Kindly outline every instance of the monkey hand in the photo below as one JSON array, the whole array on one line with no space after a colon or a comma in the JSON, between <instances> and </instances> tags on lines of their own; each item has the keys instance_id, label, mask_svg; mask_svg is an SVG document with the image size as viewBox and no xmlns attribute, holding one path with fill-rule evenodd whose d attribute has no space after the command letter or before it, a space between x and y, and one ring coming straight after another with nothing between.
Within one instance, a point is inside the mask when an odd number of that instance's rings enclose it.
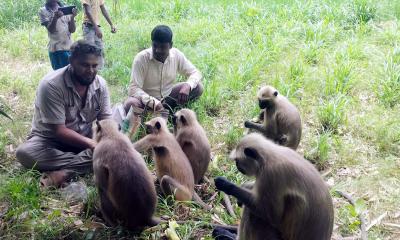
<instances>
[{"instance_id":1,"label":"monkey hand","mask_svg":"<svg viewBox=\"0 0 400 240\"><path fill-rule=\"evenodd\" d=\"M245 121L244 124L245 127L247 128L251 128L251 122L249 121Z\"/></svg>"},{"instance_id":2,"label":"monkey hand","mask_svg":"<svg viewBox=\"0 0 400 240\"><path fill-rule=\"evenodd\" d=\"M231 195L233 188L234 190L235 185L228 180L227 179L226 177L216 177L214 180L216 188L221 191L225 192L226 194Z\"/></svg>"}]
</instances>

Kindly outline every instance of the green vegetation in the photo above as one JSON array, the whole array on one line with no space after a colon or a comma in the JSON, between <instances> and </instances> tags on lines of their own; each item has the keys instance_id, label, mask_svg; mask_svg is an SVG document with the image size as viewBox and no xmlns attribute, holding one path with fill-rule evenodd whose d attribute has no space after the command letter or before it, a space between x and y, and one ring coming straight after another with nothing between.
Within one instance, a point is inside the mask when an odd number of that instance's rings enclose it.
<instances>
[{"instance_id":1,"label":"green vegetation","mask_svg":"<svg viewBox=\"0 0 400 240\"><path fill-rule=\"evenodd\" d=\"M214 159L208 173L208 179L222 174L237 184L249 180L239 173L227 155L244 133L243 121L259 115L255 94L261 84L272 84L301 110L304 134L298 151L324 172L324 178L336 189L350 193L357 201L356 207L350 207L345 200L335 195L335 239L359 234L357 214L361 209L367 209L366 216L367 224L386 213L385 218L369 229L369 239L399 239L400 235L393 224L400 224L398 209L400 202L400 47L400 2L387 0L377 1L369 0L305 1L257 0L244 2L231 0L205 1L174 0L162 1L115 0L106 2L118 30L118 34L111 34L103 18L106 64L101 74L109 83L113 103L121 102L127 95L132 61L137 52L150 46L150 32L156 24L169 24L174 32L174 44L203 72L205 91L201 99L191 105L208 134L212 147ZM119 228L111 229L103 226L99 217L95 190L89 176L86 181L90 187L89 202L84 206L73 206L65 202L57 191L40 191L38 187L38 172L22 170L15 159L15 148L24 140L30 129L36 88L40 80L50 69L47 50L47 32L39 23L37 12L44 1L2 0L0 4L0 231L0 238L9 239L126 239L133 234ZM180 239L210 239L210 230L205 224L216 221L234 224L241 220L232 218L224 211L220 214L211 214L190 203L179 203L160 197L157 216L166 215L177 220L193 220L177 229ZM221 194L211 198L216 190L211 184L207 183L197 189L204 200L218 209L223 209ZM162 225L142 232L141 239L160 239L166 226ZM79 26L73 38L78 39L82 34ZM65 1L79 6L79 0ZM12 117L13 121L5 117L4 112ZM77 23L82 21L79 13ZM239 217L240 209L235 208Z\"/></svg>"}]
</instances>

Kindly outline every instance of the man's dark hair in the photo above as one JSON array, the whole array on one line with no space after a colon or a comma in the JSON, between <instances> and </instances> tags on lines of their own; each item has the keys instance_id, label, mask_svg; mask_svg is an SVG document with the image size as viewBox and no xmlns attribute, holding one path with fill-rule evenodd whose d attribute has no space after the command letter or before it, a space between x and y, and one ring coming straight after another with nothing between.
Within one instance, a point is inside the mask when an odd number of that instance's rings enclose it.
<instances>
[{"instance_id":1,"label":"man's dark hair","mask_svg":"<svg viewBox=\"0 0 400 240\"><path fill-rule=\"evenodd\" d=\"M59 6L60 7L64 7L64 5L61 1L57 1L57 3ZM50 10L50 8L48 3L46 0L45 7L47 10Z\"/></svg>"},{"instance_id":2,"label":"man's dark hair","mask_svg":"<svg viewBox=\"0 0 400 240\"><path fill-rule=\"evenodd\" d=\"M172 39L173 35L172 31L169 26L163 25L158 25L152 30L151 35L151 40L154 41L161 43L172 43Z\"/></svg>"},{"instance_id":3,"label":"man's dark hair","mask_svg":"<svg viewBox=\"0 0 400 240\"><path fill-rule=\"evenodd\" d=\"M74 59L90 54L94 54L94 55L99 57L103 56L102 51L102 49L95 45L85 40L79 40L75 42L74 42L71 47L71 58Z\"/></svg>"}]
</instances>

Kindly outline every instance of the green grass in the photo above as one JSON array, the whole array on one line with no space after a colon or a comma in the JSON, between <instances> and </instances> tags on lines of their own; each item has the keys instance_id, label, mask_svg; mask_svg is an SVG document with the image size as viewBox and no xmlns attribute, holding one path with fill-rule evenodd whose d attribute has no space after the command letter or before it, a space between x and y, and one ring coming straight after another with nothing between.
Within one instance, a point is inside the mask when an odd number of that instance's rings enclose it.
<instances>
[{"instance_id":1,"label":"green grass","mask_svg":"<svg viewBox=\"0 0 400 240\"><path fill-rule=\"evenodd\" d=\"M156 24L169 24L174 32L174 45L181 50L203 74L204 94L198 101L191 104L209 137L214 158L207 173L209 180L222 174L237 184L250 180L238 172L234 163L228 159L228 154L245 132L243 121L258 116L259 111L256 100L256 92L261 85L272 84L299 108L303 123L303 135L298 151L325 173L324 177L334 188L348 192L365 205L368 223L387 211L389 215L381 222L400 223L400 218L396 216L400 202L399 182L400 176L400 112L399 108L400 94L400 2L385 0L319 1L315 0L293 1L272 0L236 1L226 0L210 1L171 0L165 1L114 0L106 3L118 30L118 34L111 34L106 22L102 19L105 45L106 65L101 74L108 82L113 103L122 102L127 95L132 61L137 52L150 46L150 32ZM73 207L63 201L58 191L41 191L37 188L39 173L21 170L14 156L17 145L23 142L30 129L36 88L41 78L50 70L47 48L47 34L45 28L39 25L37 13L42 1L21 1L2 0L0 4L0 106L14 121L0 114L0 238L17 239L120 239L132 237L132 233L120 228L100 228L95 231L93 225L101 221L98 216L97 194L89 176L87 180L90 189L89 202L76 214ZM190 203L179 203L159 197L157 216L165 215L178 220L186 219L194 221L180 226L177 231L181 239L210 239L210 229L202 225L217 219L228 224L238 223L240 218L233 219L225 212L213 216ZM335 236L352 236L358 234L358 223L352 208L343 200L335 195ZM400 235L393 229L381 223L369 229L369 239L398 239ZM141 239L160 239L167 226L163 225L142 232ZM207 183L197 190L206 201L216 192L213 186ZM222 197L219 193L210 203L217 209L223 209ZM72 36L75 40L81 38L81 11L77 18L77 32ZM71 0L67 3L79 5L79 1ZM146 157L152 170L152 160ZM240 217L240 209L236 207L236 212ZM76 224L79 219L83 224Z\"/></svg>"}]
</instances>

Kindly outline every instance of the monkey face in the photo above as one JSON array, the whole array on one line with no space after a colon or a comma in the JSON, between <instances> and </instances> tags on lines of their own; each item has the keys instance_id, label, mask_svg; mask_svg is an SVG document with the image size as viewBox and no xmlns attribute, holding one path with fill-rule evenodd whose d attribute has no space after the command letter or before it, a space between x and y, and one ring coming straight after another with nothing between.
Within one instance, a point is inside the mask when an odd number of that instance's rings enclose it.
<instances>
[{"instance_id":1,"label":"monkey face","mask_svg":"<svg viewBox=\"0 0 400 240\"><path fill-rule=\"evenodd\" d=\"M257 95L260 109L266 109L273 107L274 99L278 96L278 92L274 87L270 86L263 86L265 87L261 87Z\"/></svg>"},{"instance_id":2,"label":"monkey face","mask_svg":"<svg viewBox=\"0 0 400 240\"><path fill-rule=\"evenodd\" d=\"M174 126L178 129L185 126L189 125L194 121L196 120L196 116L194 112L192 110L188 109L182 109L174 114Z\"/></svg>"},{"instance_id":3,"label":"monkey face","mask_svg":"<svg viewBox=\"0 0 400 240\"><path fill-rule=\"evenodd\" d=\"M249 176L256 176L260 168L260 163L261 159L259 159L259 155L258 154L254 148L247 147L243 148L239 146L231 152L230 157L230 158L236 162L236 165L239 171L243 174Z\"/></svg>"},{"instance_id":4,"label":"monkey face","mask_svg":"<svg viewBox=\"0 0 400 240\"><path fill-rule=\"evenodd\" d=\"M156 117L145 123L146 129L146 134L156 134L160 133L160 132L167 128L166 123L164 119L160 117Z\"/></svg>"}]
</instances>

